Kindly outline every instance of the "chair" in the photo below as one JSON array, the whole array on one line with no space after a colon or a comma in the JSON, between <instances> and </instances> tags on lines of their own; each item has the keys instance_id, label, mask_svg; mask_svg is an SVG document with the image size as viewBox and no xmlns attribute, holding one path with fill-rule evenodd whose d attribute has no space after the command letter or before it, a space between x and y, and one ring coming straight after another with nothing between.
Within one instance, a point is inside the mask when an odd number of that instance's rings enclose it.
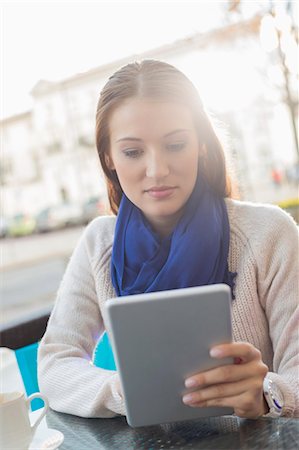
<instances>
[{"instance_id":1,"label":"chair","mask_svg":"<svg viewBox=\"0 0 299 450\"><path fill-rule=\"evenodd\" d=\"M22 321L15 321L0 326L0 346L14 350L16 358L27 396L35 392L39 391L37 376L37 356L38 342L44 334L52 307L48 307L26 317L22 317ZM43 407L43 401L39 399L36 399L31 402L32 411Z\"/></svg>"},{"instance_id":2,"label":"chair","mask_svg":"<svg viewBox=\"0 0 299 450\"><path fill-rule=\"evenodd\" d=\"M22 319L22 321L18 321L0 326L0 347L6 347L15 351L16 358L27 396L35 392L39 391L37 375L37 359L38 343L45 332L47 324L52 308L48 307ZM107 334L105 332L100 339L94 351L93 364L98 367L108 370L116 370L113 354ZM43 400L36 399L31 402L32 411L43 407Z\"/></svg>"},{"instance_id":3,"label":"chair","mask_svg":"<svg viewBox=\"0 0 299 450\"><path fill-rule=\"evenodd\" d=\"M112 348L106 332L105 332L101 337L98 342L94 352L93 359L93 364L98 367L100 367L107 370L116 370L116 367L113 354Z\"/></svg>"}]
</instances>

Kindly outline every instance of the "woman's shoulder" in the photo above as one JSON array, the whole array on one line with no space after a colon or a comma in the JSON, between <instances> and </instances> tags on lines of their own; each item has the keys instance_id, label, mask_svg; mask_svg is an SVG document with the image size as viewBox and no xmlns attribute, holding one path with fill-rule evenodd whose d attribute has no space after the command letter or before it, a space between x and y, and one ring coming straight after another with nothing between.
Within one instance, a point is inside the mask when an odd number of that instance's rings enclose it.
<instances>
[{"instance_id":1,"label":"woman's shoulder","mask_svg":"<svg viewBox=\"0 0 299 450\"><path fill-rule=\"evenodd\" d=\"M106 215L104 216L99 216L92 220L87 226L85 230L86 234L95 234L105 232L109 232L113 234L114 232L115 225L116 221L116 216L112 215Z\"/></svg>"},{"instance_id":2,"label":"woman's shoulder","mask_svg":"<svg viewBox=\"0 0 299 450\"><path fill-rule=\"evenodd\" d=\"M85 228L83 233L82 238L89 249L89 251L92 255L95 249L97 253L106 251L108 248L112 247L114 235L116 220L115 216L110 215L108 216L100 216L92 220Z\"/></svg>"},{"instance_id":3,"label":"woman's shoulder","mask_svg":"<svg viewBox=\"0 0 299 450\"><path fill-rule=\"evenodd\" d=\"M254 237L256 241L263 240L271 235L274 239L275 236L282 238L281 233L285 234L289 233L293 236L298 236L298 230L295 222L293 218L279 207L275 205L269 204L235 200L233 199L225 199L230 225L232 233L241 234L249 239Z\"/></svg>"}]
</instances>

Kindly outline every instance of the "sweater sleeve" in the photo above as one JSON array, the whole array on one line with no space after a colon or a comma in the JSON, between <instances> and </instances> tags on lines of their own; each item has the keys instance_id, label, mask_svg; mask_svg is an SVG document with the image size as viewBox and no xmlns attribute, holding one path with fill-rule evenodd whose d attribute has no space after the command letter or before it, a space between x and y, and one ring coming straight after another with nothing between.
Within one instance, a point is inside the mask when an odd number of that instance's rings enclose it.
<instances>
[{"instance_id":1,"label":"sweater sleeve","mask_svg":"<svg viewBox=\"0 0 299 450\"><path fill-rule=\"evenodd\" d=\"M299 318L298 299L298 231L295 223L284 211L272 208L272 217L267 216L268 224L264 229L269 229L269 221L270 219L272 232L266 235L262 247L258 251L257 261L260 261L258 269L258 283L259 295L267 316L269 328L269 332L273 347L273 372L269 372L267 376L275 382L282 393L284 398L283 416L299 416L299 357L298 346L299 342L298 329Z\"/></svg>"},{"instance_id":2,"label":"sweater sleeve","mask_svg":"<svg viewBox=\"0 0 299 450\"><path fill-rule=\"evenodd\" d=\"M98 304L94 279L87 247L85 236L88 231L88 227L73 253L59 288L54 308L48 323L46 332L39 346L38 357L38 379L40 391L48 397L50 406L54 410L83 417L111 417L121 414L125 414L124 402L122 398L119 378L117 372L105 370L92 365L92 356L97 340L104 330L104 325Z\"/></svg>"}]
</instances>

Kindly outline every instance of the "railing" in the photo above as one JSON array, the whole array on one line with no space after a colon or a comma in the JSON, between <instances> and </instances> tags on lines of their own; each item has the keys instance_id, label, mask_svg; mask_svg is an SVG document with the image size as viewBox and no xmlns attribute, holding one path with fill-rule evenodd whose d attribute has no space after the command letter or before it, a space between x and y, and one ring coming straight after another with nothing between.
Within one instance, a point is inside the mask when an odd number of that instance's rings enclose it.
<instances>
[{"instance_id":1,"label":"railing","mask_svg":"<svg viewBox=\"0 0 299 450\"><path fill-rule=\"evenodd\" d=\"M47 324L52 308L53 307L47 307L25 316L18 320L0 325L0 347L6 347L15 350L34 343L40 340L46 329Z\"/></svg>"}]
</instances>

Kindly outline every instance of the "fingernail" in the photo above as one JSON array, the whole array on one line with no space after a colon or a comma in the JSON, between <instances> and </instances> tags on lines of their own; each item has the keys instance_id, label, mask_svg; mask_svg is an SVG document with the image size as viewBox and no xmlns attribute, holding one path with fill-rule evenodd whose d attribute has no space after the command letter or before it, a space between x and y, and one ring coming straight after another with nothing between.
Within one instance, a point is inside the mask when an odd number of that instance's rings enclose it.
<instances>
[{"instance_id":1,"label":"fingernail","mask_svg":"<svg viewBox=\"0 0 299 450\"><path fill-rule=\"evenodd\" d=\"M192 394L186 394L188 395L184 395L183 398L183 402L186 403L191 403L193 399L193 398Z\"/></svg>"},{"instance_id":2,"label":"fingernail","mask_svg":"<svg viewBox=\"0 0 299 450\"><path fill-rule=\"evenodd\" d=\"M212 348L210 351L210 356L213 357L218 357L222 356L222 352L221 349L216 348Z\"/></svg>"},{"instance_id":3,"label":"fingernail","mask_svg":"<svg viewBox=\"0 0 299 450\"><path fill-rule=\"evenodd\" d=\"M196 387L197 385L197 381L195 379L189 378L190 379L186 379L185 382L185 386L188 388Z\"/></svg>"}]
</instances>

